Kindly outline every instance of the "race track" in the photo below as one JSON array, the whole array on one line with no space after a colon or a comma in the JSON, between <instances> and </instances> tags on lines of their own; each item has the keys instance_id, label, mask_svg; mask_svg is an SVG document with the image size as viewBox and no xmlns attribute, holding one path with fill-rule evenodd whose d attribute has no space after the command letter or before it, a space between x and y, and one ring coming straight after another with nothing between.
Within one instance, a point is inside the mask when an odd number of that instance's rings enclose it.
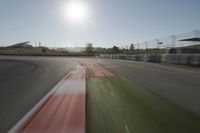
<instances>
[{"instance_id":1,"label":"race track","mask_svg":"<svg viewBox=\"0 0 200 133\"><path fill-rule=\"evenodd\" d=\"M200 75L200 71L178 68L156 64L140 62L134 62L115 60L110 60L95 58L84 58L46 57L26 57L20 56L16 57L12 56L0 56L0 108L1 106L0 115L0 132L6 132L11 128L42 98L73 68L78 64L84 65L90 69L96 65L94 64L101 64L106 69L114 71L129 81L137 86L143 87L146 91L165 98L170 103L177 104L179 109L170 105L170 109L182 112L183 115L185 111L180 111L182 107L186 112L188 111L196 117L191 116L190 120L193 122L198 121L200 113ZM102 96L90 89L90 86L95 87L93 82L95 82L101 86L105 81L99 81L97 82L91 79L87 81L89 85L87 89L92 91L87 93L89 94L89 98L93 98L94 94L98 94L97 98L103 98L103 94ZM110 111L115 110L114 106L112 106L107 110L106 108L109 108L103 100L102 104L98 106L103 108L105 106L105 110ZM94 109L92 106L95 101L88 101L88 102L87 109L91 109L90 111ZM135 102L127 101L124 98L119 105L120 106L125 105L122 103L132 104ZM106 78L110 76L104 74L108 72L101 71L96 75L105 75ZM131 85L127 87L132 95ZM88 123L92 123L91 115ZM123 81L122 86L129 82ZM122 94L119 93L119 97L125 94L120 91ZM121 86L112 85L113 88ZM124 127L128 131L127 127L128 123ZM94 131L92 128L87 132ZM106 85L101 87L106 89ZM108 101L112 102L112 98ZM106 114L105 118L109 118ZM180 121L178 117L176 121ZM99 124L97 120L95 124ZM166 105L159 105L164 107ZM195 123L193 125L196 129ZM107 91L103 92L106 94ZM148 94L147 96L152 97ZM91 108L88 106L91 105ZM162 130L162 128L158 130Z\"/></svg>"}]
</instances>

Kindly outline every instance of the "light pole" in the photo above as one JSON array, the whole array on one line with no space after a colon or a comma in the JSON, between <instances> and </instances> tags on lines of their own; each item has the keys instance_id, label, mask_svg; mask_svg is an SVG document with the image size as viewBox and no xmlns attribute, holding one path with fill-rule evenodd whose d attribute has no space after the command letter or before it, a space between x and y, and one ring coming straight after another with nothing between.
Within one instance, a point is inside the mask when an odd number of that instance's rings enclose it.
<instances>
[{"instance_id":1,"label":"light pole","mask_svg":"<svg viewBox=\"0 0 200 133\"><path fill-rule=\"evenodd\" d=\"M148 43L149 42L145 41L146 49L147 51L148 47Z\"/></svg>"},{"instance_id":2,"label":"light pole","mask_svg":"<svg viewBox=\"0 0 200 133\"><path fill-rule=\"evenodd\" d=\"M171 38L171 42L173 49L175 46L176 40L176 36L174 35L172 35Z\"/></svg>"}]
</instances>

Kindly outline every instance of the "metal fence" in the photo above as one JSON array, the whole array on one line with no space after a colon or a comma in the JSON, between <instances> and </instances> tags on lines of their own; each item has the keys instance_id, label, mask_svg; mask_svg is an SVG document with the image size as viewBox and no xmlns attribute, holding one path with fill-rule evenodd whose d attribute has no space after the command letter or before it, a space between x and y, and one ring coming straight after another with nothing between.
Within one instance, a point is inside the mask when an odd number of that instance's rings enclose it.
<instances>
[{"instance_id":1,"label":"metal fence","mask_svg":"<svg viewBox=\"0 0 200 133\"><path fill-rule=\"evenodd\" d=\"M135 46L136 49L141 49L158 48L168 48L177 47L188 46L193 45L200 44L200 30L196 30L194 31L182 34L177 35L173 35L166 37L154 39L155 40L145 41L140 43L136 43Z\"/></svg>"}]
</instances>

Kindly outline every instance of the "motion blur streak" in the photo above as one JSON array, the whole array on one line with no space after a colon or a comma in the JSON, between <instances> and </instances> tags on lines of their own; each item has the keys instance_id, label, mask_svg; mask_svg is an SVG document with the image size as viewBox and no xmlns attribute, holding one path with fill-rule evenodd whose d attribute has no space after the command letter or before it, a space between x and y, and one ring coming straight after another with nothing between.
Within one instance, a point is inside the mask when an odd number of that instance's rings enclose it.
<instances>
[{"instance_id":1,"label":"motion blur streak","mask_svg":"<svg viewBox=\"0 0 200 133\"><path fill-rule=\"evenodd\" d=\"M78 65L64 80L63 84L60 87L49 99L42 107L36 115L29 121L24 121L26 122L22 124L25 125L23 129L16 129L16 131L11 131L13 132L34 133L32 132L43 133L53 133L51 132L62 133L66 132L69 133L84 133L85 131L85 97L86 75L86 69L82 66Z\"/></svg>"},{"instance_id":2,"label":"motion blur streak","mask_svg":"<svg viewBox=\"0 0 200 133\"><path fill-rule=\"evenodd\" d=\"M134 132L139 133L178 133L199 132L200 130L199 123L200 125L200 119L191 113L186 111L178 106L172 103L167 100L160 97L151 92L146 90L142 87L133 82L130 81L124 77L119 75L116 71L110 69L100 64L89 64L87 71L87 107L86 105L87 111L86 119L87 121L87 133L130 133Z\"/></svg>"},{"instance_id":3,"label":"motion blur streak","mask_svg":"<svg viewBox=\"0 0 200 133\"><path fill-rule=\"evenodd\" d=\"M111 132L146 132L150 133L161 132L175 132L200 132L200 121L199 117L200 113L200 88L199 90L200 83L199 81L200 71L191 69L187 69L144 62L128 61L94 58L77 58L55 57L36 57L10 56L0 56L0 100L0 132L6 132L10 129L42 98L73 68L79 63L82 65L78 67L87 66L87 97L86 106L87 110L86 121L86 132L89 133L102 133L109 130ZM74 82L74 73L68 76L71 80L67 78L63 80L69 82ZM85 76L77 75L77 77L81 78ZM118 73L125 75L121 77Z\"/></svg>"}]
</instances>

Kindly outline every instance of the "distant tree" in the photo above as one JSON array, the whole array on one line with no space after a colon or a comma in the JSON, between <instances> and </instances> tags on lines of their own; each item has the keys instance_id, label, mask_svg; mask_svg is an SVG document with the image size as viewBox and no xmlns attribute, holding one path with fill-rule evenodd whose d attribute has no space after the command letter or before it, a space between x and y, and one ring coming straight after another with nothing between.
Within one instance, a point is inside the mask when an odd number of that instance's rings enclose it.
<instances>
[{"instance_id":1,"label":"distant tree","mask_svg":"<svg viewBox=\"0 0 200 133\"><path fill-rule=\"evenodd\" d=\"M86 46L86 53L91 54L93 53L93 47L92 43L87 43Z\"/></svg>"},{"instance_id":2,"label":"distant tree","mask_svg":"<svg viewBox=\"0 0 200 133\"><path fill-rule=\"evenodd\" d=\"M106 48L102 48L101 51L101 53L105 53L103 54L107 53L107 49Z\"/></svg>"},{"instance_id":3,"label":"distant tree","mask_svg":"<svg viewBox=\"0 0 200 133\"><path fill-rule=\"evenodd\" d=\"M135 48L133 42L130 46L129 50L131 54L133 53Z\"/></svg>"},{"instance_id":4,"label":"distant tree","mask_svg":"<svg viewBox=\"0 0 200 133\"><path fill-rule=\"evenodd\" d=\"M112 51L113 54L115 54L119 53L119 47L115 46L113 46Z\"/></svg>"},{"instance_id":5,"label":"distant tree","mask_svg":"<svg viewBox=\"0 0 200 133\"><path fill-rule=\"evenodd\" d=\"M95 48L93 48L93 53L97 54L97 55L101 54L106 53L106 49L105 48L97 47Z\"/></svg>"},{"instance_id":6,"label":"distant tree","mask_svg":"<svg viewBox=\"0 0 200 133\"><path fill-rule=\"evenodd\" d=\"M113 52L113 48L107 48L106 51L107 54L112 54Z\"/></svg>"},{"instance_id":7,"label":"distant tree","mask_svg":"<svg viewBox=\"0 0 200 133\"><path fill-rule=\"evenodd\" d=\"M47 49L46 48L42 48L42 53L46 53L47 51Z\"/></svg>"}]
</instances>

